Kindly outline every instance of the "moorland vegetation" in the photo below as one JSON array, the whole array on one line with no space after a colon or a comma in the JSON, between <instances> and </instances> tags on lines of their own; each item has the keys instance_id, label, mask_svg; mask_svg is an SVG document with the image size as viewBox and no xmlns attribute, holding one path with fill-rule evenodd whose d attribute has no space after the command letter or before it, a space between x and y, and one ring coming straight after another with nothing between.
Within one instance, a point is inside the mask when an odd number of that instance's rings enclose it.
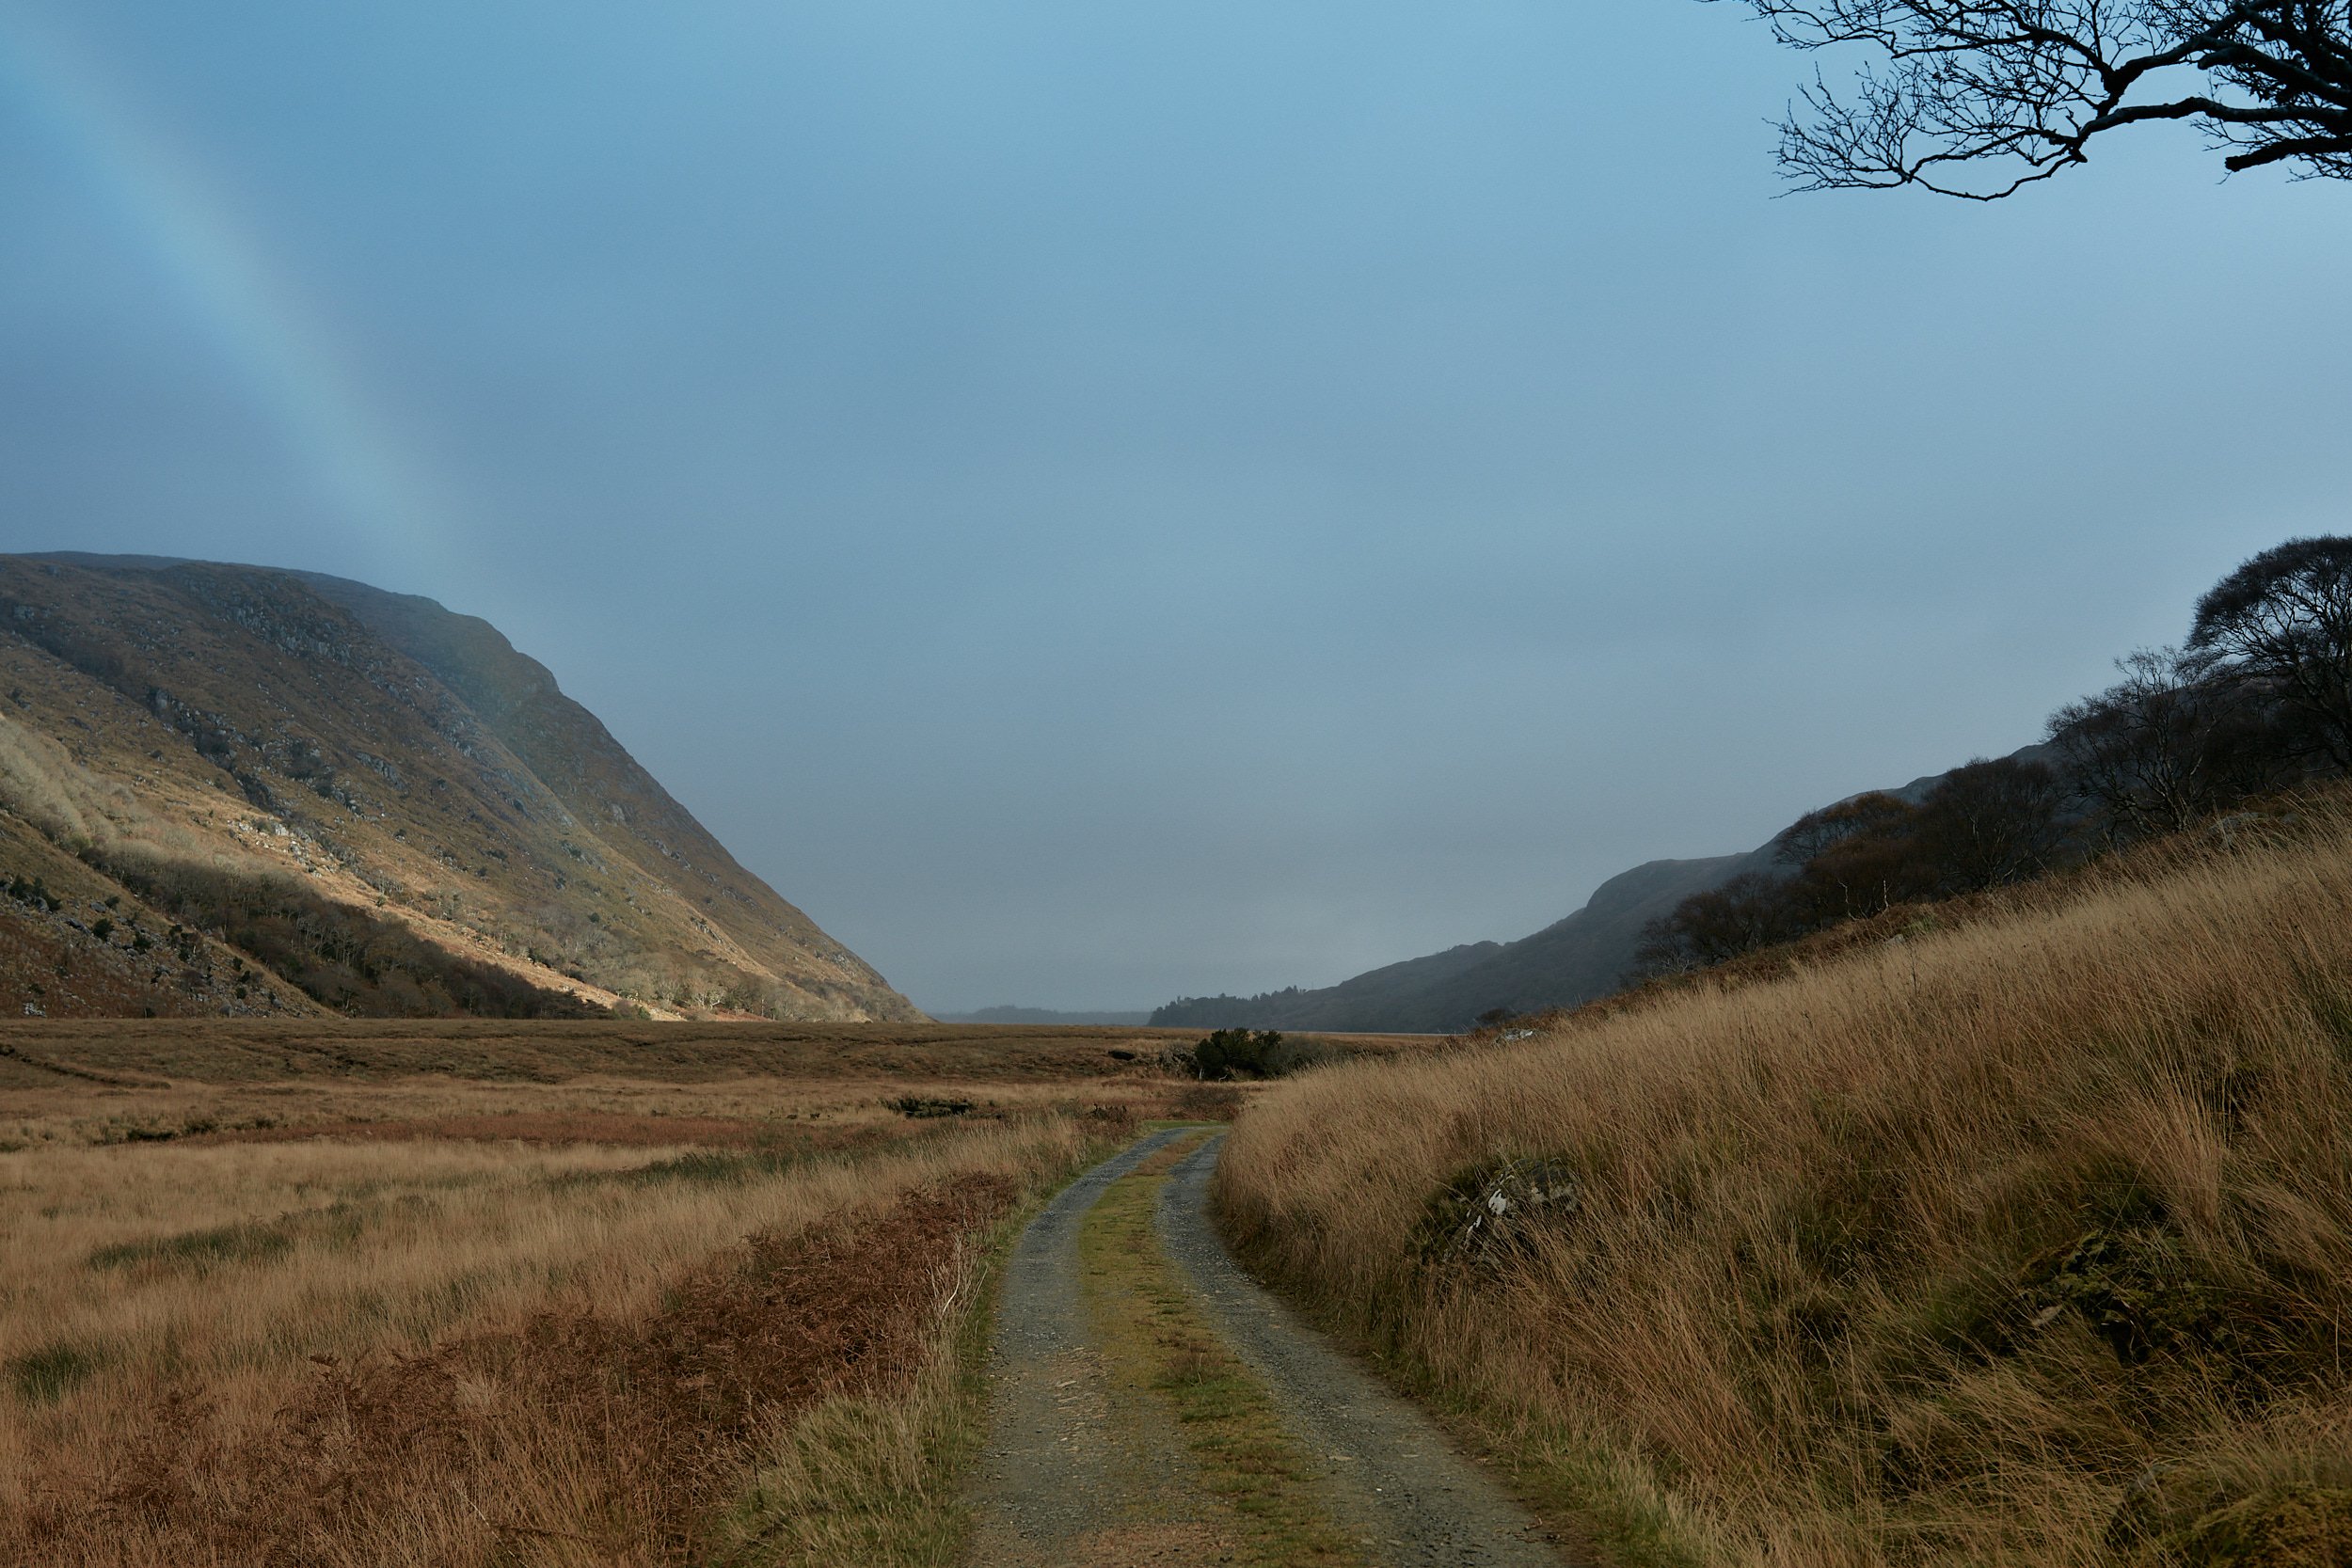
<instances>
[{"instance_id":1,"label":"moorland vegetation","mask_svg":"<svg viewBox=\"0 0 2352 1568\"><path fill-rule=\"evenodd\" d=\"M2200 600L2182 647L2137 651L2120 661L2121 681L2052 715L2040 754L1975 760L1942 776L1916 800L1873 791L1804 815L1774 838L1769 864L1692 895L1645 929L1633 977L1688 973L1903 906L1917 909L2042 878L2117 849L2225 816L2254 800L2352 773L2352 538L2293 539L2245 562Z\"/></svg>"},{"instance_id":2,"label":"moorland vegetation","mask_svg":"<svg viewBox=\"0 0 2352 1568\"><path fill-rule=\"evenodd\" d=\"M2205 598L2187 652L2139 662L2122 685L2054 721L2059 754L2106 760L2070 815L2055 773L1985 767L1963 786L2042 836L1966 832L1958 808L1866 798L1826 820L1786 896L1817 899L1836 915L1792 942L1743 942L1733 958L1578 1010L1467 1037L1451 1053L1318 1070L1275 1088L1238 1123L1216 1180L1223 1222L1252 1264L1426 1397L1605 1560L1660 1563L2325 1564L2352 1553L2352 800L2325 705L2352 689L2352 545L2316 540L2262 556ZM1899 902L1892 872L1838 880L1830 870L1943 842L1970 875L1938 902ZM1467 1228L1468 1204L1512 1221Z\"/></svg>"},{"instance_id":3,"label":"moorland vegetation","mask_svg":"<svg viewBox=\"0 0 2352 1568\"><path fill-rule=\"evenodd\" d=\"M2233 834L2144 846L2010 913L1569 1016L1535 1039L1404 1064L1345 1066L1284 1084L1239 1123L1218 1176L1222 1209L1246 1256L1333 1326L1374 1350L1507 1461L1527 1488L1630 1562L2340 1562L2352 1548L2352 800L2339 788L2280 805ZM1447 1260L1448 1198L1513 1159L1573 1171L1579 1193L1499 1249ZM2303 1554L2229 1556L2225 1540L2253 1515L2316 1535Z\"/></svg>"},{"instance_id":4,"label":"moorland vegetation","mask_svg":"<svg viewBox=\"0 0 2352 1568\"><path fill-rule=\"evenodd\" d=\"M0 1045L0 1561L28 1564L434 1564L946 1562L958 1538L953 1463L976 1432L978 1392L967 1376L993 1245L1029 1201L1134 1130L1216 1090L1106 1053L1102 1031L824 1025L160 1021L14 1025ZM961 1103L954 1118L911 1117L891 1102L912 1093Z\"/></svg>"}]
</instances>

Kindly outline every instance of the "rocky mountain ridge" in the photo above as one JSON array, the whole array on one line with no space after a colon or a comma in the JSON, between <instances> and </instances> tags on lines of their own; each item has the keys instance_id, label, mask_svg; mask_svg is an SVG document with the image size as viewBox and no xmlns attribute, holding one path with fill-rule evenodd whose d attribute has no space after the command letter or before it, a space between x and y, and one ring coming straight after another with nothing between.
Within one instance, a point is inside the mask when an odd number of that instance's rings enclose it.
<instances>
[{"instance_id":1,"label":"rocky mountain ridge","mask_svg":"<svg viewBox=\"0 0 2352 1568\"><path fill-rule=\"evenodd\" d=\"M62 555L0 559L0 880L40 877L90 916L58 956L36 928L57 912L0 899L0 1003L79 1012L131 1005L120 984L66 1003L77 960L95 977L129 950L146 960L176 929L215 975L251 973L244 986L210 985L151 962L138 1009L538 1014L606 1009L675 1016L914 1021L923 1016L871 969L744 868L555 681L486 623L420 598L314 575L164 560ZM98 918L116 927L101 953L87 932Z\"/></svg>"}]
</instances>

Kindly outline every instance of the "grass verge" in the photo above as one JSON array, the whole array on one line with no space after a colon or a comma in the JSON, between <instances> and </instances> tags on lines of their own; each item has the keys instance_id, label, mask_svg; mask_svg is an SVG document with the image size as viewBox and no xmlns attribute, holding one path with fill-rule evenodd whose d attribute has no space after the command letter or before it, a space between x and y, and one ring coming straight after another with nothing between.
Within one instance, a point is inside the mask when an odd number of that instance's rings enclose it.
<instances>
[{"instance_id":1,"label":"grass verge","mask_svg":"<svg viewBox=\"0 0 2352 1568\"><path fill-rule=\"evenodd\" d=\"M2293 837L2211 839L2119 862L2071 895L1723 990L1698 987L1644 1008L1569 1019L1536 1039L1418 1060L1332 1069L1277 1085L1236 1124L1212 1189L1222 1227L1256 1271L1502 1457L1543 1513L1571 1513L1625 1562L1883 1568L1935 1562L2111 1568L2143 1560L2325 1565L2352 1561L2352 1516L2336 1512L2352 1424L2352 798L2310 800ZM1510 1202L1510 1173L1535 1164L1566 1194L1471 1233L1467 1215Z\"/></svg>"},{"instance_id":2,"label":"grass verge","mask_svg":"<svg viewBox=\"0 0 2352 1568\"><path fill-rule=\"evenodd\" d=\"M755 1162L733 1180L556 1183L551 1178L643 1162L636 1149L333 1145L62 1151L12 1174L47 1181L56 1220L19 1204L0 1229L12 1297L0 1341L0 1562L145 1568L185 1562L337 1563L345 1568L551 1568L558 1562L709 1562L726 1513L784 1448L865 1458L879 1513L908 1512L888 1494L922 1488L895 1453L939 1471L930 1384L970 1301L976 1264L1017 1212L1099 1153L1112 1124L1054 1116L971 1128L771 1169ZM331 1196L339 1202L276 1224L235 1214ZM814 1561L934 1561L953 1545L926 1557L818 1549ZM370 1215L367 1244L355 1246L334 1221ZM857 1491L834 1483L827 1505L848 1517Z\"/></svg>"},{"instance_id":3,"label":"grass verge","mask_svg":"<svg viewBox=\"0 0 2352 1568\"><path fill-rule=\"evenodd\" d=\"M1035 1214L1062 1186L1110 1152L1110 1145L1088 1147L1057 1178L1034 1188L1017 1209L965 1245L933 1307L930 1336L910 1383L897 1392L834 1396L795 1416L771 1441L771 1454L715 1528L717 1568L945 1568L958 1560L971 1528L961 1483L987 1431L986 1357L1006 1255Z\"/></svg>"},{"instance_id":4,"label":"grass verge","mask_svg":"<svg viewBox=\"0 0 2352 1568\"><path fill-rule=\"evenodd\" d=\"M1203 1319L1158 1243L1152 1218L1168 1169L1200 1143L1197 1138L1178 1139L1112 1184L1081 1227L1078 1244L1089 1303L1116 1375L1148 1386L1170 1405L1200 1469L1202 1487L1232 1509L1248 1562L1271 1568L1337 1568L1364 1560L1355 1544L1327 1514L1315 1493L1315 1469L1289 1439L1266 1393Z\"/></svg>"}]
</instances>

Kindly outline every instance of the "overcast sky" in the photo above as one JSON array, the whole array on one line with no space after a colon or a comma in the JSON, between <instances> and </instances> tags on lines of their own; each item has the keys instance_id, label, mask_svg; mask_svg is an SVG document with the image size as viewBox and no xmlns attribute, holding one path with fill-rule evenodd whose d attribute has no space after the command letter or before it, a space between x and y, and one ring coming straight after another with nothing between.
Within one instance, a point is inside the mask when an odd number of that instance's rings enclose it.
<instances>
[{"instance_id":1,"label":"overcast sky","mask_svg":"<svg viewBox=\"0 0 2352 1568\"><path fill-rule=\"evenodd\" d=\"M742 858L924 1006L1148 1006L1181 993L1314 984L1458 942L1525 935L1639 861L1749 848L1810 806L2021 744L2130 647L2179 639L2194 594L2247 554L2297 531L2345 530L2352 188L2220 172L2185 130L2115 140L2090 168L1992 208L1899 195L1779 198L1768 121L1806 69L1737 8L1671 0L1184 1L416 0L358 8L294 0L0 0L0 546L173 553L339 572L488 617L556 675Z\"/></svg>"}]
</instances>

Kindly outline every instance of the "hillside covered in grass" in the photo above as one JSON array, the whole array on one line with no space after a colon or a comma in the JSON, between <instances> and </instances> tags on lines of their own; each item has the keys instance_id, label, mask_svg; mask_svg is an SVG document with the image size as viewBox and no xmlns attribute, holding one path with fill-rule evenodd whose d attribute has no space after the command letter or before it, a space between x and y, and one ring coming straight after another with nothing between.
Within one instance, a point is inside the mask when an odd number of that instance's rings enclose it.
<instances>
[{"instance_id":1,"label":"hillside covered in grass","mask_svg":"<svg viewBox=\"0 0 2352 1568\"><path fill-rule=\"evenodd\" d=\"M2352 799L2339 785L2118 856L1967 921L1744 970L1562 1019L1534 1039L1428 1059L1336 1068L1287 1084L1240 1121L1217 1179L1223 1220L1255 1266L1434 1401L1604 1560L1633 1563L2330 1564L2352 1560ZM1498 1192L1507 1213L1469 1226Z\"/></svg>"},{"instance_id":2,"label":"hillside covered in grass","mask_svg":"<svg viewBox=\"0 0 2352 1568\"><path fill-rule=\"evenodd\" d=\"M0 559L0 1010L47 1017L333 1012L374 1016L563 1017L596 1012L914 1022L922 1015L874 971L741 865L537 664L485 622L352 582L251 568L102 556Z\"/></svg>"}]
</instances>

